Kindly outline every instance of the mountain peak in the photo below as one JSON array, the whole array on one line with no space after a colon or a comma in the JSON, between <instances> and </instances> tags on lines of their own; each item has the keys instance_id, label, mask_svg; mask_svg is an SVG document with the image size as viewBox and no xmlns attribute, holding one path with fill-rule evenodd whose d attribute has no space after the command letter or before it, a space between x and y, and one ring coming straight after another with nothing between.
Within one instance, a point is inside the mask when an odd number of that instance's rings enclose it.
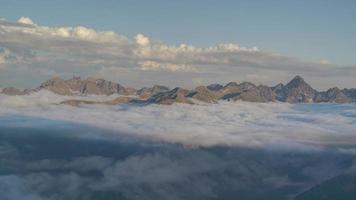
<instances>
[{"instance_id":1,"label":"mountain peak","mask_svg":"<svg viewBox=\"0 0 356 200\"><path fill-rule=\"evenodd\" d=\"M296 75L293 79L294 80L303 80L304 82L304 80L300 75Z\"/></svg>"},{"instance_id":2,"label":"mountain peak","mask_svg":"<svg viewBox=\"0 0 356 200\"><path fill-rule=\"evenodd\" d=\"M294 77L286 86L290 87L297 86L303 84L307 84L303 78L300 76L298 75Z\"/></svg>"},{"instance_id":3,"label":"mountain peak","mask_svg":"<svg viewBox=\"0 0 356 200\"><path fill-rule=\"evenodd\" d=\"M285 86L280 90L276 90L278 100L293 103L312 102L315 97L317 93L317 91L312 88L309 84L307 84L301 76L297 75Z\"/></svg>"}]
</instances>

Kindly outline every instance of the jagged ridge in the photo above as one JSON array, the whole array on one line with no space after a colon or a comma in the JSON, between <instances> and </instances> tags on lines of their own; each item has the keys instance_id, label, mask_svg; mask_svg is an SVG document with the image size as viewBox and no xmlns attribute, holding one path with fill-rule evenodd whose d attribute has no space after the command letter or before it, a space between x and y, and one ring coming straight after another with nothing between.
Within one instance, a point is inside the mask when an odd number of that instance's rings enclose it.
<instances>
[{"instance_id":1,"label":"jagged ridge","mask_svg":"<svg viewBox=\"0 0 356 200\"><path fill-rule=\"evenodd\" d=\"M30 89L22 91L12 87L2 89L1 93L9 95L24 95L36 91L45 89L60 95L65 95L69 96L76 95L108 95L117 94L127 96L125 97L120 97L114 100L105 102L95 102L75 100L70 100L62 103L73 105L78 105L81 103L101 103L113 105L124 103L164 104L183 103L194 104L195 100L210 103L215 103L221 100L234 101L265 102L274 102L278 101L292 103L318 103L322 102L341 103L349 103L356 102L356 89L340 89L336 87L320 92L314 89L300 76L296 76L289 82L285 85L281 83L272 87L261 85L257 86L249 82L244 82L240 84L232 81L224 86L219 84L213 84L206 86L199 86L192 90L183 89L178 87L171 90L168 87L156 85L152 87L147 87L137 90L133 88L126 88L119 84L102 79L98 79L92 78L82 79L78 77L74 77L68 80L64 80L60 78L54 78L43 82L40 86L35 89Z\"/></svg>"}]
</instances>

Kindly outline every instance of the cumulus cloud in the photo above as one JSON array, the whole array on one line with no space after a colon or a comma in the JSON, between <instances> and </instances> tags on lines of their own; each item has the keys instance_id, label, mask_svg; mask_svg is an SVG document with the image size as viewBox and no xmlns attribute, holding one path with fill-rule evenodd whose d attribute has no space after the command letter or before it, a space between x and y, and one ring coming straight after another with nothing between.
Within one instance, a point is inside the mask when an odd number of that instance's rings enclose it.
<instances>
[{"instance_id":1,"label":"cumulus cloud","mask_svg":"<svg viewBox=\"0 0 356 200\"><path fill-rule=\"evenodd\" d=\"M10 64L0 78L5 81L5 77L17 75L26 84L38 84L43 78L48 78L53 74L66 77L75 74L85 76L96 74L100 74L105 78L118 80L124 84L133 86L152 85L154 80L161 79L167 80L166 84L173 84L171 80L175 79L174 84L193 86L194 80L199 79L206 83L226 81L251 81L257 75L266 77L257 83L276 84L277 80L284 81L297 74L304 75L314 86L324 88L338 85L342 87L352 87L354 83L353 79L356 74L356 68L339 66L328 63L316 61L316 62L305 61L261 50L256 47L243 47L237 44L223 44L202 48L187 44L171 45L163 43L158 40L151 39L142 34L138 34L132 39L111 31L100 31L82 26L72 27L51 27L38 25L27 17L22 17L16 23L0 19L0 47L8 49L19 60ZM128 70L125 74L118 73L114 76L109 73L100 73L106 69L119 69L112 71ZM30 75L38 78L29 80L25 75ZM0 57L1 62L4 63L6 59ZM340 77L344 80L341 86ZM154 74L147 71L154 71ZM145 77L144 79L136 77Z\"/></svg>"},{"instance_id":2,"label":"cumulus cloud","mask_svg":"<svg viewBox=\"0 0 356 200\"><path fill-rule=\"evenodd\" d=\"M138 34L135 38L137 44L143 46L149 45L150 41L149 38L141 34Z\"/></svg>"},{"instance_id":3,"label":"cumulus cloud","mask_svg":"<svg viewBox=\"0 0 356 200\"><path fill-rule=\"evenodd\" d=\"M22 17L20 18L19 18L17 22L19 23L31 25L35 25L33 21L31 21L33 20L27 17Z\"/></svg>"}]
</instances>

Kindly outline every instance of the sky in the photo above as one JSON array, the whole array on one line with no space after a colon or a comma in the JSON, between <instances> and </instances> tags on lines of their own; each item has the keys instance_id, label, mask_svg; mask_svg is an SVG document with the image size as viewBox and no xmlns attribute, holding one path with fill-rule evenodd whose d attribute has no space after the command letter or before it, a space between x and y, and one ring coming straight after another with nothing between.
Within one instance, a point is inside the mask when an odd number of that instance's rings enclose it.
<instances>
[{"instance_id":1,"label":"sky","mask_svg":"<svg viewBox=\"0 0 356 200\"><path fill-rule=\"evenodd\" d=\"M351 79L355 75L356 57L356 27L353 22L356 17L356 2L351 0L335 1L328 0L272 1L216 1L212 0L198 1L165 1L161 0L145 1L117 1L109 0L104 2L91 0L83 1L42 1L38 0L26 1L0 0L0 18L2 18L0 33L0 85L33 86L45 79L54 76L68 77L73 75L90 76L99 76L137 87L148 84L154 84L156 80L161 84L185 86L190 87L211 82L250 81L266 84L274 84L288 80L297 74L303 75L319 88L326 88L335 85L342 87L356 87L356 83ZM41 30L42 38L35 38L32 32L10 28L9 22L16 22L22 17L31 21L32 30L45 27L54 29L64 27L87 27L82 33L91 29L96 33L110 31L121 38L114 47L112 38L103 41L84 39L72 31L65 40L61 34L53 35L57 30ZM137 35L147 42L143 46L149 47L144 50L139 47ZM193 50L181 50L181 44L196 48ZM90 46L91 50L84 55L82 51ZM68 45L68 38L76 41ZM208 48L218 47L213 52ZM18 23L18 27L25 23ZM193 55L197 58L188 58ZM114 55L117 51L123 51Z\"/></svg>"}]
</instances>

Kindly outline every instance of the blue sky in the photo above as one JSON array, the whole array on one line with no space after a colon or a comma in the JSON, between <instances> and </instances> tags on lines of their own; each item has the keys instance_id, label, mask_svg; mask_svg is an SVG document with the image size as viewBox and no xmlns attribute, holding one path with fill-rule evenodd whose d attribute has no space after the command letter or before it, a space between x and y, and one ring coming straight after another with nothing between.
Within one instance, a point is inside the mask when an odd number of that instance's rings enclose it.
<instances>
[{"instance_id":1,"label":"blue sky","mask_svg":"<svg viewBox=\"0 0 356 200\"><path fill-rule=\"evenodd\" d=\"M204 47L220 43L238 43L244 46L256 46L263 50L277 52L287 56L292 56L309 60L318 60L325 59L341 65L354 65L356 61L356 27L355 23L356 17L356 1L352 0L335 1L331 0L308 0L288 1L284 0L260 1L238 1L198 0L194 1L188 0L171 1L161 0L142 1L130 0L109 0L105 1L83 0L72 1L66 0L54 0L50 1L40 0L23 1L1 0L0 12L2 17L15 22L20 16L28 16L41 25L52 26L74 26L81 25L101 30L112 30L118 33L131 37L139 33L143 33L151 38L170 44L186 43Z\"/></svg>"}]
</instances>

